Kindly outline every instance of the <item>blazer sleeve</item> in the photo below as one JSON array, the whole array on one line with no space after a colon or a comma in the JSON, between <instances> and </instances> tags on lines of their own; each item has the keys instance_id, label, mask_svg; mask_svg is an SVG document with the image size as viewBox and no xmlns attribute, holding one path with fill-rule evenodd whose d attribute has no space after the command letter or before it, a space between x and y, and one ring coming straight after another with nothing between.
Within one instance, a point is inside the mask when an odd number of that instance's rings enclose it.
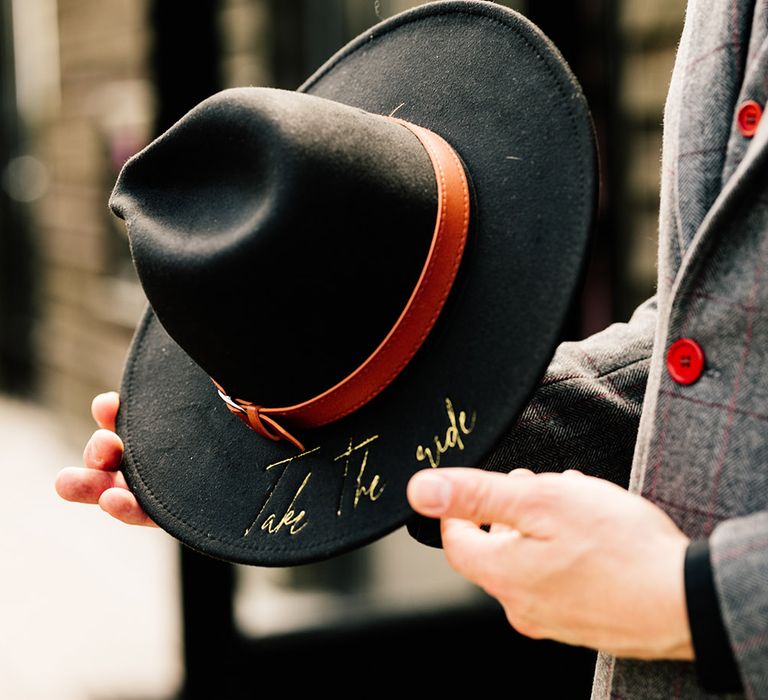
<instances>
[{"instance_id":1,"label":"blazer sleeve","mask_svg":"<svg viewBox=\"0 0 768 700\"><path fill-rule=\"evenodd\" d=\"M711 566L723 621L747 697L768 697L768 511L761 511L745 516L726 520L718 524L709 538Z\"/></svg>"},{"instance_id":2,"label":"blazer sleeve","mask_svg":"<svg viewBox=\"0 0 768 700\"><path fill-rule=\"evenodd\" d=\"M648 375L657 319L656 297L652 297L638 307L628 322L613 324L604 330L581 341L562 343L558 348L543 378L520 417L481 466L489 470L505 472L522 467L538 472L577 469L627 487Z\"/></svg>"}]
</instances>

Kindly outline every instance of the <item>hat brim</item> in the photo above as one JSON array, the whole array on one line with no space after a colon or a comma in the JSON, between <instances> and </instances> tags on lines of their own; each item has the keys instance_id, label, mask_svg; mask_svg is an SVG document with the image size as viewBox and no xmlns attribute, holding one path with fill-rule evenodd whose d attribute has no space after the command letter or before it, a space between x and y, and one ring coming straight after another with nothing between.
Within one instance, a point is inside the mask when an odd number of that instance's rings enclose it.
<instances>
[{"instance_id":1,"label":"hat brim","mask_svg":"<svg viewBox=\"0 0 768 700\"><path fill-rule=\"evenodd\" d=\"M413 513L406 500L406 484L412 473L429 466L478 466L519 414L553 354L567 312L581 279L596 203L597 169L592 125L582 91L556 49L529 21L509 9L483 2L444 2L419 7L378 25L330 58L299 90L380 114L392 114L433 130L445 138L462 157L471 179L475 197L469 245L457 284L432 335L399 377L367 406L335 424L301 433L308 452L258 436L230 414L207 376L166 333L149 308L134 337L125 368L117 429L126 444L122 469L139 502L156 523L190 547L217 558L254 565L293 565L319 560L368 543L401 526ZM264 327L264 342L275 342Z\"/></svg>"}]
</instances>

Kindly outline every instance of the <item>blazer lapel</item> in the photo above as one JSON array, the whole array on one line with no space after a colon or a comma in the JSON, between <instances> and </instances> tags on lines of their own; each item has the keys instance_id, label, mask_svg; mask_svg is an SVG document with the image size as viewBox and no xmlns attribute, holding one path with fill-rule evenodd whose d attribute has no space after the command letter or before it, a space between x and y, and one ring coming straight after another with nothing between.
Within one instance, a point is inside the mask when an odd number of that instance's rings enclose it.
<instances>
[{"instance_id":1,"label":"blazer lapel","mask_svg":"<svg viewBox=\"0 0 768 700\"><path fill-rule=\"evenodd\" d=\"M733 220L745 206L753 206L752 202L744 203L744 193L756 182L765 181L768 173L768 118L764 118L744 157L730 177L706 215L684 255L671 291L672 301L680 294L685 294L697 281L698 276L710 250L717 237Z\"/></svg>"},{"instance_id":2,"label":"blazer lapel","mask_svg":"<svg viewBox=\"0 0 768 700\"><path fill-rule=\"evenodd\" d=\"M744 38L748 37L753 11L753 0L692 0L688 10L687 27L691 35L699 37L699 42L685 42L685 54L678 59L683 61L677 151L677 227L681 255L685 254L705 217L721 191L723 170L731 128L732 118L742 81L746 49Z\"/></svg>"},{"instance_id":3,"label":"blazer lapel","mask_svg":"<svg viewBox=\"0 0 768 700\"><path fill-rule=\"evenodd\" d=\"M745 73L742 83L738 100L738 106L749 100L753 100L765 105L768 89L767 76L768 66L768 2L757 2L755 8L747 56ZM724 185L733 174L740 162L754 150L755 143L754 139L745 138L738 128L736 118L732 118L730 138L722 179Z\"/></svg>"},{"instance_id":4,"label":"blazer lapel","mask_svg":"<svg viewBox=\"0 0 768 700\"><path fill-rule=\"evenodd\" d=\"M678 277L690 274L710 248L724 224L738 216L738 208L734 206L737 202L743 202L741 195L759 176L764 178L768 164L768 113L763 118L753 139L745 139L735 124L736 105L728 114L730 136L721 179L722 187L699 226L685 252ZM756 13L753 40L750 44L746 71L737 100L737 104L749 99L753 99L764 105L768 96L768 32L764 26L768 18L768 8L764 2Z\"/></svg>"}]
</instances>

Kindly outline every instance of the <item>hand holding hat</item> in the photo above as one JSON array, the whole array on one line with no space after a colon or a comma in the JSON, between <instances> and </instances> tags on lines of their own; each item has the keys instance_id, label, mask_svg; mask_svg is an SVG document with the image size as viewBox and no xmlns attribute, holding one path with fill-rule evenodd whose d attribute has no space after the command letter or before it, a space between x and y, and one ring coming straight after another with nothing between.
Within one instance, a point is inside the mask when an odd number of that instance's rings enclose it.
<instances>
[{"instance_id":1,"label":"hand holding hat","mask_svg":"<svg viewBox=\"0 0 768 700\"><path fill-rule=\"evenodd\" d=\"M449 563L458 571L499 599L512 625L522 634L606 650L623 657L691 659L692 649L680 577L687 540L663 512L650 503L611 484L575 473L551 474L535 479L526 469L513 470L507 477L475 470L449 469L436 473L430 470L415 473L408 485L409 503L424 516L441 517L442 540ZM94 398L93 415L100 428L85 447L85 468L67 468L57 478L57 491L68 500L99 504L107 513L128 524L154 526L117 470L123 453L122 441L113 432L119 397L114 391ZM477 522L492 523L489 534L479 529ZM598 586L604 589L603 595L594 595Z\"/></svg>"},{"instance_id":2,"label":"hand holding hat","mask_svg":"<svg viewBox=\"0 0 768 700\"><path fill-rule=\"evenodd\" d=\"M114 431L120 396L115 392L108 392L95 396L91 409L93 417L99 427L87 443L83 455L84 467L66 467L58 473L55 483L56 492L65 500L88 504L97 504L107 513L127 524L157 527L140 506L135 496L128 487L119 469L124 449L123 442Z\"/></svg>"},{"instance_id":3,"label":"hand holding hat","mask_svg":"<svg viewBox=\"0 0 768 700\"><path fill-rule=\"evenodd\" d=\"M575 472L537 474L520 468L505 475L466 468L419 472L408 483L409 502L424 515L441 518L442 540L448 562L460 573L500 600L511 625L527 637L552 639L621 656L646 659L693 660L693 653L683 578L684 560L689 540L666 513L656 505L608 481ZM480 528L481 523L490 524L490 532Z\"/></svg>"}]
</instances>

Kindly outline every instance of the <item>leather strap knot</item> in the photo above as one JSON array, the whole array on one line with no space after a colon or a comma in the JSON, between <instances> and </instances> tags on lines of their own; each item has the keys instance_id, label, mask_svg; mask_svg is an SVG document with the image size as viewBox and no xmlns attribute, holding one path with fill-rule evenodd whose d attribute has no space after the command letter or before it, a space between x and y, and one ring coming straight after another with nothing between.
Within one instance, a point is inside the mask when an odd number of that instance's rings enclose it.
<instances>
[{"instance_id":1,"label":"leather strap knot","mask_svg":"<svg viewBox=\"0 0 768 700\"><path fill-rule=\"evenodd\" d=\"M225 403L229 411L250 428L262 436L274 441L286 440L290 442L303 452L305 448L301 442L281 426L272 418L264 413L262 408L249 401L234 398L226 394L222 387L214 380L212 380L218 389L219 395Z\"/></svg>"}]
</instances>

